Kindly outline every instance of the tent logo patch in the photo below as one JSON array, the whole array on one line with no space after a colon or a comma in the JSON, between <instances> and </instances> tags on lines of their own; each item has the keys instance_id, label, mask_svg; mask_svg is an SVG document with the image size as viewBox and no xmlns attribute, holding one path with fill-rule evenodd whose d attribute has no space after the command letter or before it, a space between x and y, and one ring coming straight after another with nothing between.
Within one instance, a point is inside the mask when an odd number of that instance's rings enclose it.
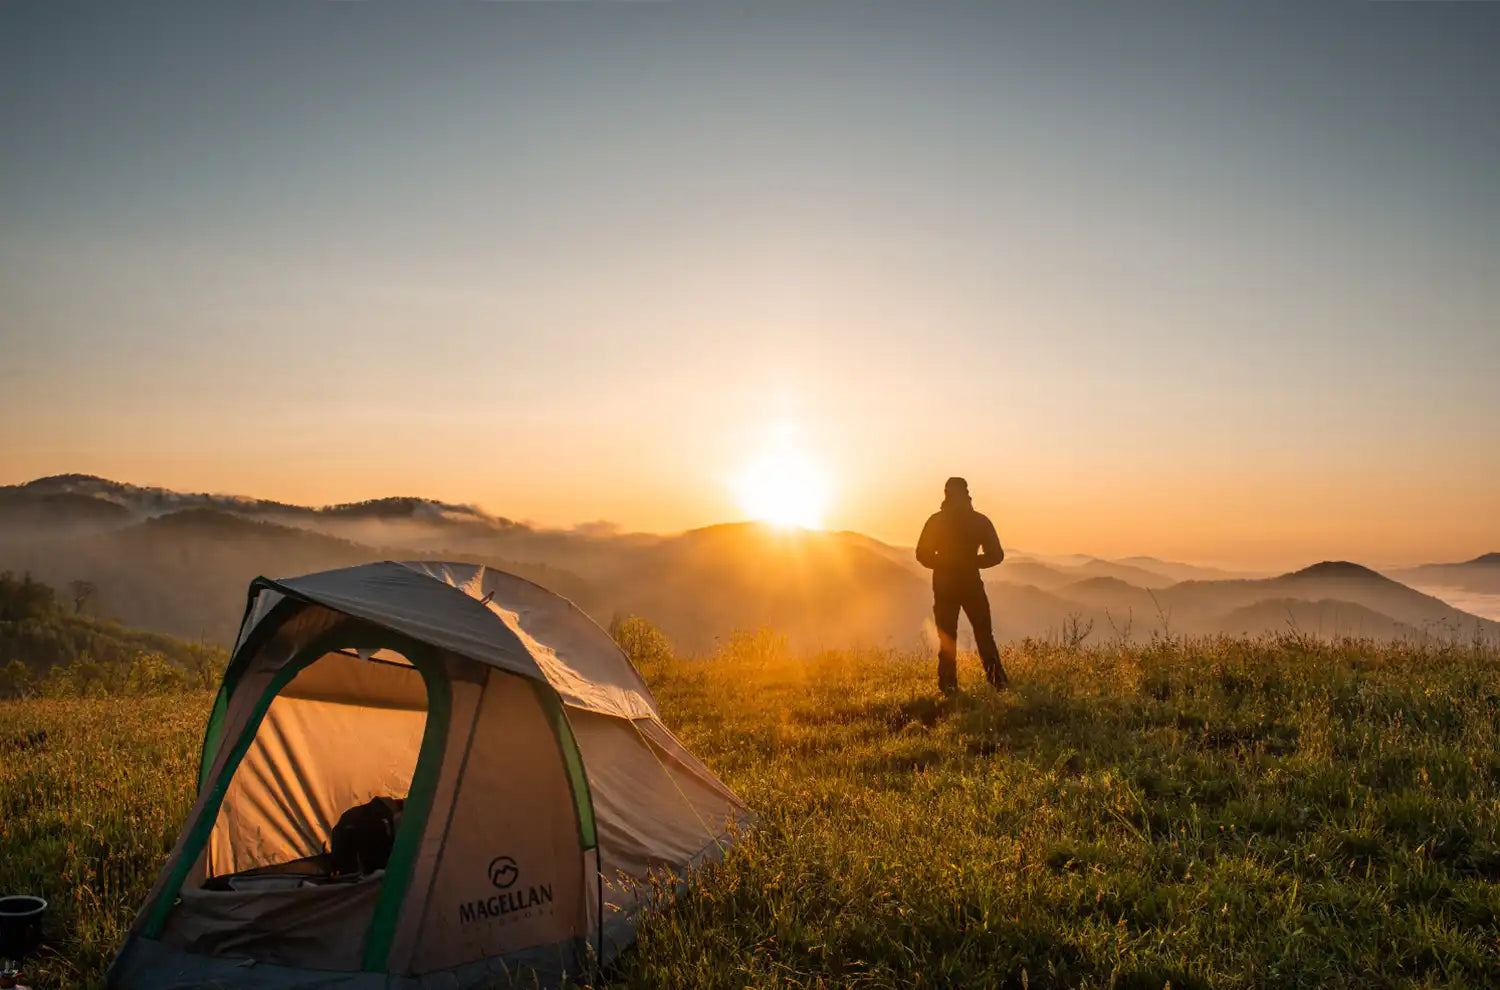
<instances>
[{"instance_id":1,"label":"tent logo patch","mask_svg":"<svg viewBox=\"0 0 1500 990\"><path fill-rule=\"evenodd\" d=\"M519 877L519 870L514 858L507 856L500 856L492 860L488 868L489 881L498 889L504 890L513 886Z\"/></svg>"},{"instance_id":2,"label":"tent logo patch","mask_svg":"<svg viewBox=\"0 0 1500 990\"><path fill-rule=\"evenodd\" d=\"M523 887L517 886L520 875L519 865L512 856L498 856L490 862L487 871L489 881L500 893L459 904L460 923L465 924L484 921L517 921L543 914L550 914L554 898L552 884L537 884Z\"/></svg>"}]
</instances>

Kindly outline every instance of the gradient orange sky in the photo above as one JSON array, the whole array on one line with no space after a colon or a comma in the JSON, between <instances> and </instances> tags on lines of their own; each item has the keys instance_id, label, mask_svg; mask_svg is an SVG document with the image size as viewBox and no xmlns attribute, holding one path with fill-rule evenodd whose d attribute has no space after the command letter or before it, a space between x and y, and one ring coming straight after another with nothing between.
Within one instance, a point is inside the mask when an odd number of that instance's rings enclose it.
<instances>
[{"instance_id":1,"label":"gradient orange sky","mask_svg":"<svg viewBox=\"0 0 1500 990\"><path fill-rule=\"evenodd\" d=\"M1142 554L1262 568L1344 557L1379 565L1472 557L1500 545L1500 67L1500 6L1474 4L1228 10L1069 5L482 5L459 8L36 3L0 6L0 484L76 470L138 483L318 503L417 493L555 527L605 519L629 529L671 531L741 517L733 479L764 451L793 445L825 468L833 488L825 523L910 545L949 474L963 474L1008 544L1043 553Z\"/></svg>"}]
</instances>

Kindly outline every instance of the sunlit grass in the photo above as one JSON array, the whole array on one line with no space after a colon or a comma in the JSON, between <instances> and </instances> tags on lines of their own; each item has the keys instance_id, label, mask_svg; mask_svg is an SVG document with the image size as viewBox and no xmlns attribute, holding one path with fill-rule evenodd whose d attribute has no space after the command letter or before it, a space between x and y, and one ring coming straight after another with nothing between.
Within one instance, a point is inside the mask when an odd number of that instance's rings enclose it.
<instances>
[{"instance_id":1,"label":"sunlit grass","mask_svg":"<svg viewBox=\"0 0 1500 990\"><path fill-rule=\"evenodd\" d=\"M937 699L928 658L840 653L796 662L777 658L774 645L745 639L715 662L647 666L669 722L762 816L754 835L670 912L650 923L616 983L631 986L1080 986L1187 987L1485 985L1500 984L1500 851L1497 847L1500 683L1493 654L1225 641L1120 652L1064 650L1035 645L1006 653L1016 691L994 697L970 664L969 694L950 706Z\"/></svg>"},{"instance_id":2,"label":"sunlit grass","mask_svg":"<svg viewBox=\"0 0 1500 990\"><path fill-rule=\"evenodd\" d=\"M201 732L212 696L195 694L101 699L0 701L0 892L40 894L49 900L47 951L28 971L36 988L69 988L97 984L161 865L192 802ZM47 733L44 743L28 744L40 731Z\"/></svg>"},{"instance_id":3,"label":"sunlit grass","mask_svg":"<svg viewBox=\"0 0 1500 990\"><path fill-rule=\"evenodd\" d=\"M1015 691L991 695L970 660L964 697L940 701L930 658L859 651L790 658L775 635L737 636L714 658L674 660L642 628L623 629L674 730L759 813L758 826L671 909L652 919L610 977L613 987L1023 986L1044 987L1500 986L1500 656L1478 650L1227 641L1084 651L1031 644L1005 654ZM57 906L48 953L32 971L38 986L95 986L187 810L206 696L0 703L5 735L47 729L44 748L0 751L0 890L40 892Z\"/></svg>"}]
</instances>

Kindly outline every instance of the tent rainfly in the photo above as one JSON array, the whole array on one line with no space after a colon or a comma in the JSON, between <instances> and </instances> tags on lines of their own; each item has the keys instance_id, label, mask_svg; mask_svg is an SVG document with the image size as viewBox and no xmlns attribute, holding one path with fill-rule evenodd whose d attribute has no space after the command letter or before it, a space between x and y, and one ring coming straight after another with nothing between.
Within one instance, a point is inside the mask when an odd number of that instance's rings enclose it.
<instances>
[{"instance_id":1,"label":"tent rainfly","mask_svg":"<svg viewBox=\"0 0 1500 990\"><path fill-rule=\"evenodd\" d=\"M558 984L608 962L630 943L653 889L670 889L724 850L751 817L743 803L665 728L647 685L609 636L569 602L527 581L478 565L425 562L375 563L279 581L257 579L205 734L196 802L108 977L116 989L425 990ZM385 847L350 870L337 866L359 811L384 806Z\"/></svg>"}]
</instances>

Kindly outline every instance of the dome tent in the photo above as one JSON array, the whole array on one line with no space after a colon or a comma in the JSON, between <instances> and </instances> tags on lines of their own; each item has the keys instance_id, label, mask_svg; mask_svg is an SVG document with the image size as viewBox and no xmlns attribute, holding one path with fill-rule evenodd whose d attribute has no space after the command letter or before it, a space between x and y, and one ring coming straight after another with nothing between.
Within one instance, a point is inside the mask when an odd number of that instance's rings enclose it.
<instances>
[{"instance_id":1,"label":"dome tent","mask_svg":"<svg viewBox=\"0 0 1500 990\"><path fill-rule=\"evenodd\" d=\"M413 990L503 986L518 972L547 986L607 962L631 941L655 877L683 877L724 850L749 811L661 722L651 692L613 640L571 603L520 578L475 564L383 562L251 585L246 614L205 733L197 800L109 975L109 986L123 990L201 987ZM342 814L378 797L403 801L384 868L348 876L328 872L330 840Z\"/></svg>"}]
</instances>

